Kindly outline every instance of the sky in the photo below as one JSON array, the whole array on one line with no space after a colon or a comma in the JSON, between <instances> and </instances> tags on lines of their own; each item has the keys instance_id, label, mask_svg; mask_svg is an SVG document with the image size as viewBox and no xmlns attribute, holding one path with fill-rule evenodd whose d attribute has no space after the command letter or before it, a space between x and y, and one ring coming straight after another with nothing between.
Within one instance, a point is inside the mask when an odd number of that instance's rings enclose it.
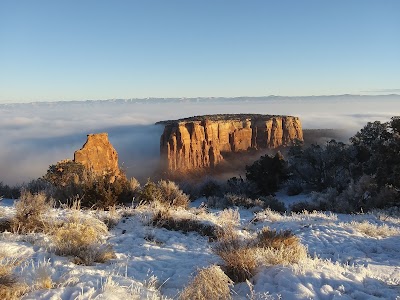
<instances>
[{"instance_id":1,"label":"sky","mask_svg":"<svg viewBox=\"0 0 400 300\"><path fill-rule=\"evenodd\" d=\"M335 1L313 0L254 0L250 1L222 0L189 1L185 0L108 1L0 0L0 103L98 99L159 97L228 97L278 95L286 96L348 94L400 94L400 0L339 0Z\"/></svg>"}]
</instances>

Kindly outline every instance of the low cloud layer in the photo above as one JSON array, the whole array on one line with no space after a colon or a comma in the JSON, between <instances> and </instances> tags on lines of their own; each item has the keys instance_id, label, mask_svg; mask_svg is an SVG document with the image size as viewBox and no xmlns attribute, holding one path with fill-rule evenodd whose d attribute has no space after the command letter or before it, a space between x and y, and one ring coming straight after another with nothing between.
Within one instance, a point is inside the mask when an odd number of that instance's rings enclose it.
<instances>
[{"instance_id":1,"label":"low cloud layer","mask_svg":"<svg viewBox=\"0 0 400 300\"><path fill-rule=\"evenodd\" d=\"M83 146L87 133L108 132L110 141L119 153L120 163L129 175L141 178L152 175L159 161L159 141L163 128L153 124L158 121L207 114L234 113L252 113L294 115L300 117L304 128L324 128L343 129L349 137L368 122L376 120L388 121L392 115L400 115L400 96L330 96L328 97L305 97L291 98L277 97L225 99L221 98L137 100L133 101L101 101L13 104L0 105L0 181L9 184L21 183L42 176L50 165L62 159L73 158L73 152Z\"/></svg>"}]
</instances>

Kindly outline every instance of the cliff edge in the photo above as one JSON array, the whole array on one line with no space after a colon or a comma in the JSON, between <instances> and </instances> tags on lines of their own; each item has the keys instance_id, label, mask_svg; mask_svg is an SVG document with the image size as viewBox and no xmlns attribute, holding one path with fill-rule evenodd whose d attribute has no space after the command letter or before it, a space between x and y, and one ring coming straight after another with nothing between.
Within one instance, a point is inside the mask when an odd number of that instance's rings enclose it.
<instances>
[{"instance_id":1,"label":"cliff edge","mask_svg":"<svg viewBox=\"0 0 400 300\"><path fill-rule=\"evenodd\" d=\"M236 114L232 115L212 115L193 117L179 120L158 122L165 126L160 142L160 149L161 159L168 171L186 171L215 166L223 160L223 153L236 152L241 152L253 149L273 149L282 146L288 145L296 139L303 140L303 135L301 123L298 117L290 116L262 115L254 114Z\"/></svg>"}]
</instances>

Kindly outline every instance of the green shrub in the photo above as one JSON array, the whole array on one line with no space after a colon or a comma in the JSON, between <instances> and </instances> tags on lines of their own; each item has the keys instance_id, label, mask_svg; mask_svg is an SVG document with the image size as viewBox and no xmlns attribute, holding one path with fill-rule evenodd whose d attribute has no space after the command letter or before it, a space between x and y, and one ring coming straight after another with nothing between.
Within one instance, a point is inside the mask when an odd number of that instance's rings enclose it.
<instances>
[{"instance_id":1,"label":"green shrub","mask_svg":"<svg viewBox=\"0 0 400 300\"><path fill-rule=\"evenodd\" d=\"M280 183L287 179L287 165L279 151L274 157L267 155L261 156L259 160L255 161L252 165L246 167L246 177L248 181L253 182L256 186L260 195L269 195L273 194L278 190Z\"/></svg>"}]
</instances>

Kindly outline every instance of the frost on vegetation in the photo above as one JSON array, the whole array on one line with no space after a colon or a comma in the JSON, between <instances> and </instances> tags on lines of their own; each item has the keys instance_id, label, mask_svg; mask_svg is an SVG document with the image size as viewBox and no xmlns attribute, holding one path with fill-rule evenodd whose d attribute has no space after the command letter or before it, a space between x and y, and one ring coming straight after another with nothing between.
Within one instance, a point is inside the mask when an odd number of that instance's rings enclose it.
<instances>
[{"instance_id":1,"label":"frost on vegetation","mask_svg":"<svg viewBox=\"0 0 400 300\"><path fill-rule=\"evenodd\" d=\"M296 275L304 275L310 273L316 272L316 271L329 274L333 277L337 277L339 275L343 276L343 278L348 277L353 280L361 281L362 282L365 277L372 277L372 273L371 270L363 265L355 265L343 264L338 262L334 262L329 259L323 259L316 257L306 257L297 264L290 266Z\"/></svg>"},{"instance_id":2,"label":"frost on vegetation","mask_svg":"<svg viewBox=\"0 0 400 300\"><path fill-rule=\"evenodd\" d=\"M53 225L51 218L49 218L52 206L52 202L47 200L45 193L32 194L26 191L22 191L20 199L15 203L15 215L11 222L12 224L12 231L20 233L37 232L46 231L50 229Z\"/></svg>"},{"instance_id":3,"label":"frost on vegetation","mask_svg":"<svg viewBox=\"0 0 400 300\"><path fill-rule=\"evenodd\" d=\"M20 297L28 291L28 286L24 283L16 276L14 272L14 268L21 264L22 259L10 257L6 252L0 252L0 299L10 299L8 300L20 299Z\"/></svg>"},{"instance_id":4,"label":"frost on vegetation","mask_svg":"<svg viewBox=\"0 0 400 300\"><path fill-rule=\"evenodd\" d=\"M233 286L233 282L222 270L219 266L213 265L212 266L199 270L197 275L193 279L185 288L181 293L179 299L184 300L206 300L210 299L221 300L226 300L231 299L231 289Z\"/></svg>"},{"instance_id":5,"label":"frost on vegetation","mask_svg":"<svg viewBox=\"0 0 400 300\"><path fill-rule=\"evenodd\" d=\"M393 224L400 224L400 207L390 207L392 208L382 209L377 209L373 210L370 212L368 213L374 216L381 221L385 222L389 222Z\"/></svg>"},{"instance_id":6,"label":"frost on vegetation","mask_svg":"<svg viewBox=\"0 0 400 300\"><path fill-rule=\"evenodd\" d=\"M275 222L283 220L286 217L281 214L268 208L264 210L255 214L255 216L254 220L261 221L266 221Z\"/></svg>"},{"instance_id":7,"label":"frost on vegetation","mask_svg":"<svg viewBox=\"0 0 400 300\"><path fill-rule=\"evenodd\" d=\"M115 282L112 276L108 276L105 281L101 285L101 293L92 299L116 300L125 299L140 300L144 299L149 300L169 300L165 297L161 296L159 290L153 290L142 285L138 283L135 283L129 286L122 286Z\"/></svg>"},{"instance_id":8,"label":"frost on vegetation","mask_svg":"<svg viewBox=\"0 0 400 300\"><path fill-rule=\"evenodd\" d=\"M240 223L240 214L238 209L225 209L219 213L218 216L218 223L223 226L226 225L238 226Z\"/></svg>"},{"instance_id":9,"label":"frost on vegetation","mask_svg":"<svg viewBox=\"0 0 400 300\"><path fill-rule=\"evenodd\" d=\"M227 275L236 282L242 282L254 276L257 270L260 266L281 265L286 265L296 263L307 257L307 251L304 245L300 243L298 238L289 231L280 232L272 231L266 227L254 238L240 239L238 233L232 230L225 230L218 237L218 241L214 246L213 251L222 258Z\"/></svg>"},{"instance_id":10,"label":"frost on vegetation","mask_svg":"<svg viewBox=\"0 0 400 300\"><path fill-rule=\"evenodd\" d=\"M352 221L352 222L343 225L354 229L368 236L373 237L387 237L396 235L400 234L400 230L398 228L390 227L386 224L378 225L371 223L367 221L359 222Z\"/></svg>"},{"instance_id":11,"label":"frost on vegetation","mask_svg":"<svg viewBox=\"0 0 400 300\"><path fill-rule=\"evenodd\" d=\"M313 211L313 212L304 211L300 213L282 214L278 213L268 208L255 214L254 220L259 221L279 222L280 221L319 221L323 220L330 221L336 221L338 218L337 214L330 212Z\"/></svg>"},{"instance_id":12,"label":"frost on vegetation","mask_svg":"<svg viewBox=\"0 0 400 300\"><path fill-rule=\"evenodd\" d=\"M337 214L330 212L326 212L314 211L312 212L304 211L300 213L283 214L279 213L268 208L264 210L255 214L254 220L261 221L277 222L282 221L304 221L319 220L336 221L338 218Z\"/></svg>"},{"instance_id":13,"label":"frost on vegetation","mask_svg":"<svg viewBox=\"0 0 400 300\"><path fill-rule=\"evenodd\" d=\"M107 244L104 244L104 237L108 231L106 225L102 222L92 217L84 217L80 215L80 211L73 211L62 224L62 225L51 232L52 237L56 254L64 256L73 256L74 262L78 264L91 265L95 262L104 262L116 257L111 245Z\"/></svg>"},{"instance_id":14,"label":"frost on vegetation","mask_svg":"<svg viewBox=\"0 0 400 300\"><path fill-rule=\"evenodd\" d=\"M21 269L21 273L27 274L31 273L32 280L30 283L32 290L53 289L56 285L52 277L54 270L52 269L50 259L48 260L44 260L36 262L32 261L26 263Z\"/></svg>"},{"instance_id":15,"label":"frost on vegetation","mask_svg":"<svg viewBox=\"0 0 400 300\"><path fill-rule=\"evenodd\" d=\"M138 194L138 200L140 204L161 204L165 206L177 207L188 208L190 202L189 198L183 191L179 189L179 186L172 181L160 180L157 184L149 180L140 190Z\"/></svg>"}]
</instances>

